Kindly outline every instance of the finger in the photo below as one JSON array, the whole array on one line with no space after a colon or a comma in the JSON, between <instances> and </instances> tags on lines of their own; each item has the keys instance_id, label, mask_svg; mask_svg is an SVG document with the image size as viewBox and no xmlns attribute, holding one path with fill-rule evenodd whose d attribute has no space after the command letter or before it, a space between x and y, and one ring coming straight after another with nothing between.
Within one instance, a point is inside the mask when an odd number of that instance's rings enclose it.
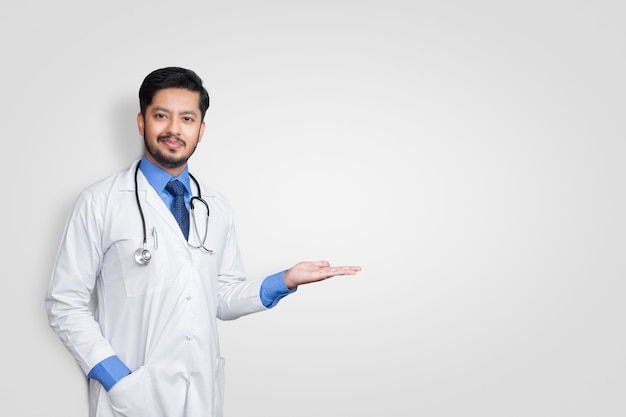
<instances>
[{"instance_id":1,"label":"finger","mask_svg":"<svg viewBox=\"0 0 626 417\"><path fill-rule=\"evenodd\" d=\"M339 266L337 267L332 267L327 269L329 270L326 271L329 276L344 275L353 275L357 273L357 272L361 270L361 267L357 266Z\"/></svg>"},{"instance_id":2,"label":"finger","mask_svg":"<svg viewBox=\"0 0 626 417\"><path fill-rule=\"evenodd\" d=\"M335 267L330 267L330 269L337 271L341 270L345 270L360 271L362 267L358 266L333 266Z\"/></svg>"}]
</instances>

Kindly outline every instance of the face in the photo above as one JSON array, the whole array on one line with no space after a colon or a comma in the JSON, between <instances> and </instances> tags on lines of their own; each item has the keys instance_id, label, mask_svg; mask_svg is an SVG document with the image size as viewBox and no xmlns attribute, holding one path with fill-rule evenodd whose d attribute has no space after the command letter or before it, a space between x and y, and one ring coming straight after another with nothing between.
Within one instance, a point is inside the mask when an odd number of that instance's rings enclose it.
<instances>
[{"instance_id":1,"label":"face","mask_svg":"<svg viewBox=\"0 0 626 417\"><path fill-rule=\"evenodd\" d=\"M205 125L201 118L201 111L199 107L199 93L179 88L169 88L158 91L154 96L152 102L145 112L145 117L139 112L137 119L139 134L144 137L145 151L146 157L153 163L174 176L179 175L184 169L189 158L195 150L203 135Z\"/></svg>"}]
</instances>

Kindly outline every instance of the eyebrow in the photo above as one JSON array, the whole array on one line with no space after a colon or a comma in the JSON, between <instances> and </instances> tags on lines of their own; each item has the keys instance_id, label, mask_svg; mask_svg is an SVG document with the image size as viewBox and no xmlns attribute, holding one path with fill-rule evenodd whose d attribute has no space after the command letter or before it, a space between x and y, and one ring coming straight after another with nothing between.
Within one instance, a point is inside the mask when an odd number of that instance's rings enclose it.
<instances>
[{"instance_id":1,"label":"eyebrow","mask_svg":"<svg viewBox=\"0 0 626 417\"><path fill-rule=\"evenodd\" d=\"M160 106L155 106L157 107L154 107L153 111L160 111L168 113L172 113L172 111L164 107ZM185 110L181 112L180 113L180 114L185 115L197 115L197 113L193 110Z\"/></svg>"}]
</instances>

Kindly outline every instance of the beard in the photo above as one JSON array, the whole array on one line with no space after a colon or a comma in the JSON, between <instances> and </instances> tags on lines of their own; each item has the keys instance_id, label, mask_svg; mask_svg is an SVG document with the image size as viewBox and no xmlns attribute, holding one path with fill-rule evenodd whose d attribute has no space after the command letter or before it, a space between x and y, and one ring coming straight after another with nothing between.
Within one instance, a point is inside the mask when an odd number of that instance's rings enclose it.
<instances>
[{"instance_id":1,"label":"beard","mask_svg":"<svg viewBox=\"0 0 626 417\"><path fill-rule=\"evenodd\" d=\"M185 165L196 149L199 141L199 136L190 152L188 154L180 156L175 156L161 151L156 145L152 145L146 138L144 133L144 141L146 152L160 165L167 168L177 168ZM182 143L186 143L180 137L169 135L161 135L157 137L157 142L164 140L173 138Z\"/></svg>"}]
</instances>

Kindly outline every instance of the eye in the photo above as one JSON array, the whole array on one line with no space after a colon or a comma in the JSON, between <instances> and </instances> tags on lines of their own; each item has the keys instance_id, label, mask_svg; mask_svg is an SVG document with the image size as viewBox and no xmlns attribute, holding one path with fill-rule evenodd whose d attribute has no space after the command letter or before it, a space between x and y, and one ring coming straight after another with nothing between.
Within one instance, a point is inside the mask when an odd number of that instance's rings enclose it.
<instances>
[{"instance_id":1,"label":"eye","mask_svg":"<svg viewBox=\"0 0 626 417\"><path fill-rule=\"evenodd\" d=\"M187 116L185 117L183 117L183 119L185 122L189 122L190 123L194 121L195 120L191 117Z\"/></svg>"},{"instance_id":2,"label":"eye","mask_svg":"<svg viewBox=\"0 0 626 417\"><path fill-rule=\"evenodd\" d=\"M165 119L166 117L167 116L163 113L157 113L153 116L157 119Z\"/></svg>"}]
</instances>

